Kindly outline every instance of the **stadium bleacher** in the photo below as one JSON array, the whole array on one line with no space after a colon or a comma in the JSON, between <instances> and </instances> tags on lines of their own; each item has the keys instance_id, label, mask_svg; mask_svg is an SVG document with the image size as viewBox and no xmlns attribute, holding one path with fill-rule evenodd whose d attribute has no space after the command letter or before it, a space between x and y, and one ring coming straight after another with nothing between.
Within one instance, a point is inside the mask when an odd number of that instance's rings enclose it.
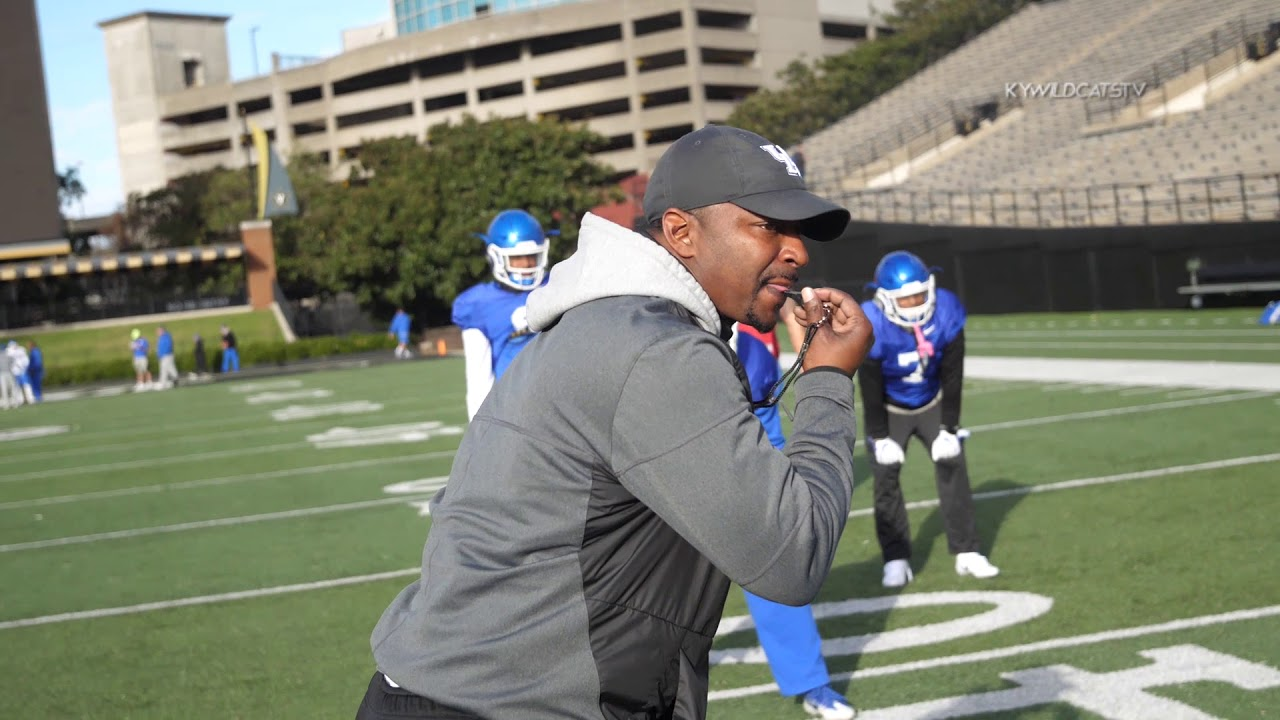
<instances>
[{"instance_id":1,"label":"stadium bleacher","mask_svg":"<svg viewBox=\"0 0 1280 720\"><path fill-rule=\"evenodd\" d=\"M844 199L858 217L952 224L1032 225L1133 224L1280 218L1280 53L1262 57L1260 37L1274 35L1280 10L1275 0L1056 0L1030 5L858 111L805 140L811 182L823 192ZM1099 114L1097 101L1006 93L1007 83L1049 84L1146 83L1137 109L1110 100ZM1165 102L1204 98L1184 112L1165 112Z\"/></svg>"}]
</instances>

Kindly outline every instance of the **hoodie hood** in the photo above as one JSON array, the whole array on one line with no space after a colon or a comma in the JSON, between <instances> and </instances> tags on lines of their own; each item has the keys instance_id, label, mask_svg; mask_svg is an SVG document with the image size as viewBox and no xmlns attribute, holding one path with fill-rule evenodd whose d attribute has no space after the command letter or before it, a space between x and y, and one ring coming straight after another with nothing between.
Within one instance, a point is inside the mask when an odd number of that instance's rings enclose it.
<instances>
[{"instance_id":1,"label":"hoodie hood","mask_svg":"<svg viewBox=\"0 0 1280 720\"><path fill-rule=\"evenodd\" d=\"M653 240L588 212L582 221L576 253L552 267L547 284L530 293L526 306L529 328L539 332L554 324L567 310L597 299L622 296L656 297L674 301L689 311L703 330L719 335L721 329L720 316L704 290L682 264L663 247Z\"/></svg>"}]
</instances>

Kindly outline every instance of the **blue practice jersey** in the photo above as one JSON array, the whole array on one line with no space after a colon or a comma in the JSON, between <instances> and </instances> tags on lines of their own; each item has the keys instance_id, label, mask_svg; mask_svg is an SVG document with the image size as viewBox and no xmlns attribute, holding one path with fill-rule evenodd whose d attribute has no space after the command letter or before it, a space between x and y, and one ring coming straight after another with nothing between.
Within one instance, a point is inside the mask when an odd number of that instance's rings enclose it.
<instances>
[{"instance_id":1,"label":"blue practice jersey","mask_svg":"<svg viewBox=\"0 0 1280 720\"><path fill-rule=\"evenodd\" d=\"M863 302L862 309L872 324L875 334L875 342L867 357L881 363L885 392L889 401L901 407L918 408L933 400L941 389L940 371L942 358L948 345L959 335L965 324L966 312L958 298L948 290L938 289L936 293L936 305L932 318L921 327L922 334L934 347L935 353L922 368L915 337L912 331L892 323L874 301Z\"/></svg>"},{"instance_id":2,"label":"blue practice jersey","mask_svg":"<svg viewBox=\"0 0 1280 720\"><path fill-rule=\"evenodd\" d=\"M158 336L157 341L157 355L161 357L174 354L174 345L172 335L167 332Z\"/></svg>"},{"instance_id":3,"label":"blue practice jersey","mask_svg":"<svg viewBox=\"0 0 1280 720\"><path fill-rule=\"evenodd\" d=\"M780 377L781 372L775 352L777 340L775 334L770 333L764 337L749 328L739 324L736 345L738 357L746 373L751 390L753 401L764 399ZM754 412L761 421L772 444L781 450L785 443L778 406L771 407L758 409Z\"/></svg>"},{"instance_id":4,"label":"blue practice jersey","mask_svg":"<svg viewBox=\"0 0 1280 720\"><path fill-rule=\"evenodd\" d=\"M411 326L411 318L407 313L397 312L393 317L389 327L389 332L399 335L406 335L410 332Z\"/></svg>"},{"instance_id":5,"label":"blue practice jersey","mask_svg":"<svg viewBox=\"0 0 1280 720\"><path fill-rule=\"evenodd\" d=\"M524 320L525 306L529 293L508 289L494 281L471 287L456 298L452 307L452 322L463 330L477 329L483 332L491 345L494 379L499 378L524 346L533 338L534 334L525 329L521 334L516 329L517 318L521 327L528 328Z\"/></svg>"},{"instance_id":6,"label":"blue practice jersey","mask_svg":"<svg viewBox=\"0 0 1280 720\"><path fill-rule=\"evenodd\" d=\"M149 341L144 337L140 337L133 341L132 344L133 356L145 358L148 354L149 350Z\"/></svg>"}]
</instances>

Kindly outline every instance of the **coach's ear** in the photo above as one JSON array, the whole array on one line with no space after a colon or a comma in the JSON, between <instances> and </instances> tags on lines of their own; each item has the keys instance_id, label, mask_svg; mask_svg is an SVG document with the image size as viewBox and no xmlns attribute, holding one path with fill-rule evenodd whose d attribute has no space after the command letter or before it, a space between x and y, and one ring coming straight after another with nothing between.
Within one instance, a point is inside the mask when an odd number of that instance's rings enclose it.
<instances>
[{"instance_id":1,"label":"coach's ear","mask_svg":"<svg viewBox=\"0 0 1280 720\"><path fill-rule=\"evenodd\" d=\"M661 221L663 240L669 249L681 259L691 259L695 255L692 220L692 216L687 212L674 208L670 208L664 212Z\"/></svg>"}]
</instances>

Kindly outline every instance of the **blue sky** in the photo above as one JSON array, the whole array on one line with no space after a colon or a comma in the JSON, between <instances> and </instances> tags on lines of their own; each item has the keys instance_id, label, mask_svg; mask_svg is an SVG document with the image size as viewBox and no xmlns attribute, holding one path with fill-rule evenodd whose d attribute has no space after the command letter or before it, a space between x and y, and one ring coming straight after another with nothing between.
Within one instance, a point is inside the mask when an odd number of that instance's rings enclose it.
<instances>
[{"instance_id":1,"label":"blue sky","mask_svg":"<svg viewBox=\"0 0 1280 720\"><path fill-rule=\"evenodd\" d=\"M82 214L93 215L111 212L123 203L102 34L96 23L145 10L227 15L228 48L233 78L238 80L255 74L249 29L255 27L259 71L269 71L272 51L286 55L323 56L335 54L341 49L341 30L390 19L391 9L389 0L159 0L36 0L56 167L60 170L77 165L87 191ZM66 208L70 216L81 216L81 207Z\"/></svg>"}]
</instances>

